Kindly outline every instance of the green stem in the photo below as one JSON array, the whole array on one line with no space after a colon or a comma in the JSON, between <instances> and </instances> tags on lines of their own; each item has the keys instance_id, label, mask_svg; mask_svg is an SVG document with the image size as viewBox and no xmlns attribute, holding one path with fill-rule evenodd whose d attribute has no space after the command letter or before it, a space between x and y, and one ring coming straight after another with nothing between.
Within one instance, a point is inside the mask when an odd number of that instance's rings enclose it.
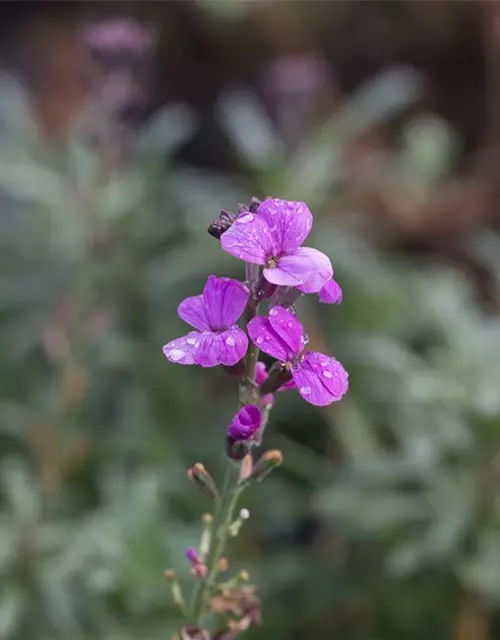
<instances>
[{"instance_id":1,"label":"green stem","mask_svg":"<svg viewBox=\"0 0 500 640\"><path fill-rule=\"evenodd\" d=\"M222 491L220 495L215 516L213 534L206 562L208 572L206 578L199 582L195 591L194 596L191 617L196 627L200 629L205 613L206 601L217 571L217 564L223 553L230 526L234 519L234 513L238 498L242 490L238 485L240 473L240 465L229 461Z\"/></svg>"}]
</instances>

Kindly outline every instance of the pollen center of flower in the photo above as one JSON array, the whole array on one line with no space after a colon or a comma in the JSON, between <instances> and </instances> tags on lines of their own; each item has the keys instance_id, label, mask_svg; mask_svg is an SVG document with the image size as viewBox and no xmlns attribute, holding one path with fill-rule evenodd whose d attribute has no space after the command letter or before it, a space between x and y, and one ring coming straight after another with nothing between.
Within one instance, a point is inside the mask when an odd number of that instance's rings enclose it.
<instances>
[{"instance_id":1,"label":"pollen center of flower","mask_svg":"<svg viewBox=\"0 0 500 640\"><path fill-rule=\"evenodd\" d=\"M276 268L276 267L278 263L278 258L276 257L272 257L268 259L266 265L267 268Z\"/></svg>"}]
</instances>

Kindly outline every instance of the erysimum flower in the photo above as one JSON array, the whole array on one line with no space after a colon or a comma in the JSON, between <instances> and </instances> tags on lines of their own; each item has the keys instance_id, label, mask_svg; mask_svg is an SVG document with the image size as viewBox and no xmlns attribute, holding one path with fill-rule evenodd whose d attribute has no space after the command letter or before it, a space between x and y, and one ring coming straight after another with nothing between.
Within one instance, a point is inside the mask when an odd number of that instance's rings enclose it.
<instances>
[{"instance_id":1,"label":"erysimum flower","mask_svg":"<svg viewBox=\"0 0 500 640\"><path fill-rule=\"evenodd\" d=\"M260 409L254 405L244 405L233 418L232 424L228 427L228 435L232 437L235 440L249 440L254 435L261 425L262 417Z\"/></svg>"},{"instance_id":2,"label":"erysimum flower","mask_svg":"<svg viewBox=\"0 0 500 640\"><path fill-rule=\"evenodd\" d=\"M203 367L213 367L220 364L230 366L240 361L247 351L248 339L244 331L235 324L243 313L249 297L249 291L241 282L228 278L220 278L210 274L201 295L189 297L182 301L177 309L179 317L196 329L184 336L168 343L163 348L164 354L172 362L180 364L197 364Z\"/></svg>"},{"instance_id":3,"label":"erysimum flower","mask_svg":"<svg viewBox=\"0 0 500 640\"><path fill-rule=\"evenodd\" d=\"M251 320L248 325L248 332L251 339L261 350L284 363L289 369L299 392L306 401L317 406L324 406L340 399L348 390L348 375L342 365L336 359L317 352L304 352L305 341L304 330L301 324L293 314L279 306L271 309L267 318L259 316Z\"/></svg>"},{"instance_id":4,"label":"erysimum flower","mask_svg":"<svg viewBox=\"0 0 500 640\"><path fill-rule=\"evenodd\" d=\"M262 265L264 278L272 284L295 286L309 282L310 292L317 292L333 277L333 270L329 258L318 250L301 246L312 228L312 215L305 203L274 199L269 199L260 204L256 213L248 212L242 214L234 221L230 228L221 235L221 246L228 253L249 263Z\"/></svg>"}]
</instances>

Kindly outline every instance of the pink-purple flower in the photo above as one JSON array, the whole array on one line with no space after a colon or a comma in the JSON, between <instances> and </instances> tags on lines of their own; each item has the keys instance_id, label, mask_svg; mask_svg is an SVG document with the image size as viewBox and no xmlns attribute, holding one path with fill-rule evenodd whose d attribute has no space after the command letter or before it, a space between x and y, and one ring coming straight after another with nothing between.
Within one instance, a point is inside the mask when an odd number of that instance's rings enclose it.
<instances>
[{"instance_id":1,"label":"pink-purple flower","mask_svg":"<svg viewBox=\"0 0 500 640\"><path fill-rule=\"evenodd\" d=\"M333 271L330 259L323 253L315 249L301 246L312 228L312 214L305 203L275 199L268 199L260 204L256 213L244 212L234 221L230 228L221 235L221 246L228 253L249 263L263 266L263 275L268 282L277 285L297 286L307 284L309 292L317 292L333 277Z\"/></svg>"},{"instance_id":2,"label":"pink-purple flower","mask_svg":"<svg viewBox=\"0 0 500 640\"><path fill-rule=\"evenodd\" d=\"M342 289L333 277L332 279L323 286L318 293L320 302L328 304L341 304L343 297L343 293Z\"/></svg>"},{"instance_id":3,"label":"pink-purple flower","mask_svg":"<svg viewBox=\"0 0 500 640\"><path fill-rule=\"evenodd\" d=\"M342 365L336 359L320 353L310 351L304 353L305 339L304 329L294 314L279 306L271 309L268 317L258 316L251 320L248 325L248 332L250 337L260 350L286 364L289 368L293 379L299 392L306 401L317 406L325 406L340 399L348 390L348 375Z\"/></svg>"},{"instance_id":4,"label":"pink-purple flower","mask_svg":"<svg viewBox=\"0 0 500 640\"><path fill-rule=\"evenodd\" d=\"M213 367L219 365L232 366L241 360L247 351L248 339L244 331L236 324L244 310L249 298L249 291L241 282L228 278L210 275L201 295L185 298L178 307L178 316L196 330L166 344L163 348L165 356L172 362L180 364L197 364L203 367Z\"/></svg>"},{"instance_id":5,"label":"pink-purple flower","mask_svg":"<svg viewBox=\"0 0 500 640\"><path fill-rule=\"evenodd\" d=\"M262 420L262 415L260 409L254 405L244 405L233 418L231 425L228 428L228 435L235 440L250 440L259 428L260 428Z\"/></svg>"}]
</instances>

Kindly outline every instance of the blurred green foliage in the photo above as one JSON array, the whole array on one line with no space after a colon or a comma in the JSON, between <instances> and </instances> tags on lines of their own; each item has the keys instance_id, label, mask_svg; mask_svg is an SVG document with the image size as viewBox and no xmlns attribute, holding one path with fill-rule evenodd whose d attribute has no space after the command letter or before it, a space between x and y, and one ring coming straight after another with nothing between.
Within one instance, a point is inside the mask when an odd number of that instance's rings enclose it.
<instances>
[{"instance_id":1,"label":"blurred green foliage","mask_svg":"<svg viewBox=\"0 0 500 640\"><path fill-rule=\"evenodd\" d=\"M0 107L1 292L0 433L0 637L14 640L165 639L177 631L178 620L161 573L172 566L187 584L191 579L183 549L197 542L200 517L207 505L188 483L184 470L199 459L219 478L224 464L223 434L237 398L233 382L222 373L168 365L160 347L183 330L175 311L180 298L198 292L208 273L243 278L242 265L223 253L204 229L221 207L231 208L255 194L307 200L316 215L313 243L331 256L346 296L340 308L319 307L312 298L299 302L312 345L329 349L350 371L351 389L345 401L319 412L294 394L280 394L267 433L267 445L284 450L284 469L244 496L252 517L231 549L232 568L246 568L262 594L264 626L248 633L248 638L342 638L346 640L452 639L461 617L477 610L493 625L500 596L500 520L496 491L500 469L500 322L493 310L484 308L474 287L459 269L378 250L369 228L327 214L339 205L352 180L344 161L345 146L366 131L390 122L418 98L422 80L407 68L386 71L358 90L291 155L282 150L278 135L253 95L235 91L220 96L221 124L245 171L244 180L190 168L172 161L176 151L196 131L197 121L181 104L158 114L137 135L131 152L116 165L107 151L88 144L81 121L64 141L50 145L40 138L21 89L4 77ZM377 180L419 193L431 191L451 169L457 146L456 133L435 115L406 120L399 147L378 162ZM492 272L499 274L500 239L494 234L474 237L469 250L491 256Z\"/></svg>"}]
</instances>

